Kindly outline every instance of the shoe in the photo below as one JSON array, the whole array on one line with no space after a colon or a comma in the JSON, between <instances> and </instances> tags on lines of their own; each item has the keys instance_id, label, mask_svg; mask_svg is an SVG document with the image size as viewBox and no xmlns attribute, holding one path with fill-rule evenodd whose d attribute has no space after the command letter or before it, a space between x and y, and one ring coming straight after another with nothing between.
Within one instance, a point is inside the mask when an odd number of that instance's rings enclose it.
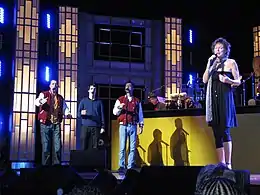
<instances>
[{"instance_id":1,"label":"shoe","mask_svg":"<svg viewBox=\"0 0 260 195\"><path fill-rule=\"evenodd\" d=\"M232 170L232 164L230 163L226 163L226 167L231 170Z\"/></svg>"}]
</instances>

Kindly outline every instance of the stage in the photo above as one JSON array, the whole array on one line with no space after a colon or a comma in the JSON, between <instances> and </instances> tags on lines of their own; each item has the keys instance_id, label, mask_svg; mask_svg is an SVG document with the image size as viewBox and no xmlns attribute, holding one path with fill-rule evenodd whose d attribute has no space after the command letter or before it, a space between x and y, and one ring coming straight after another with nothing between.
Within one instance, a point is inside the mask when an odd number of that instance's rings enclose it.
<instances>
[{"instance_id":1,"label":"stage","mask_svg":"<svg viewBox=\"0 0 260 195\"><path fill-rule=\"evenodd\" d=\"M253 195L259 195L260 193L260 174L251 174L250 177L250 194ZM82 178L87 181L90 181L94 179L98 174L97 172L86 172L84 173L78 173L78 175ZM124 180L125 176L125 174L119 173L115 171L111 171L112 175L118 180L118 183L120 183Z\"/></svg>"},{"instance_id":2,"label":"stage","mask_svg":"<svg viewBox=\"0 0 260 195\"><path fill-rule=\"evenodd\" d=\"M77 174L82 178L85 180L93 180L98 174L98 172L88 172L82 173L78 172ZM250 177L250 185L256 185L260 187L260 174L251 174ZM119 181L121 181L125 178L125 174L117 172L118 171L111 171L112 175Z\"/></svg>"},{"instance_id":3,"label":"stage","mask_svg":"<svg viewBox=\"0 0 260 195\"><path fill-rule=\"evenodd\" d=\"M92 171L88 171L84 168L86 167L81 167L75 168L71 166L69 162L63 162L61 167L68 167L73 169L82 179L87 180L91 180L95 178L99 172L97 171L99 170L93 169ZM20 175L20 170L32 169L36 169L37 166L33 163L23 162L12 162L11 165L11 169L15 171L16 172L19 177ZM259 185L260 187L260 173L256 173L258 174L250 174L250 184L253 185ZM118 181L122 181L125 177L125 174L123 173L119 173L118 171L114 170L108 170ZM136 168L135 171L140 172L141 170L141 168ZM46 167L48 169L53 167ZM37 167L40 168L41 166ZM169 166L164 166L167 167ZM244 169L239 169L242 170Z\"/></svg>"},{"instance_id":4,"label":"stage","mask_svg":"<svg viewBox=\"0 0 260 195\"><path fill-rule=\"evenodd\" d=\"M120 186L122 184L131 188L133 184L128 180L137 181L141 178L145 180L144 187L142 183L142 188L146 189L156 185L161 191L163 195L165 191L172 189L174 185L174 189L181 188L178 190L187 190L180 187L184 183L192 188L195 187L197 175L195 173L199 169L195 167L171 167L161 167L153 169L150 173L140 169L135 169L126 173L126 174L120 172L107 170L95 170L86 172L81 170L80 171L70 166L59 166L57 167L48 167L26 168L4 170L0 172L0 177L2 181L10 182L11 180L15 180L18 182L12 182L13 184L14 190L12 194L15 192L26 190L26 192L32 191L36 189L45 190L44 193L57 190L59 188L66 190L75 188L75 186L80 186L93 187L93 184L102 183L106 183L107 186L114 185ZM260 174L250 174L250 186L248 186L251 195L256 195L260 194ZM182 193L184 194L191 194L190 193ZM10 180L11 177L15 179ZM9 174L9 176L3 176Z\"/></svg>"}]
</instances>

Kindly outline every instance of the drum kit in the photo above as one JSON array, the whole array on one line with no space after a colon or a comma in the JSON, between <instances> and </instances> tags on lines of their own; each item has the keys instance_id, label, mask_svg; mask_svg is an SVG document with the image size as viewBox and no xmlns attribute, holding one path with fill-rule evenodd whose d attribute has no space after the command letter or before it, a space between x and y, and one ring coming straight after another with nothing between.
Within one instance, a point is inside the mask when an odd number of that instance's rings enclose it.
<instances>
[{"instance_id":1,"label":"drum kit","mask_svg":"<svg viewBox=\"0 0 260 195\"><path fill-rule=\"evenodd\" d=\"M180 93L174 93L170 95L167 99L160 97L157 96L158 101L166 104L166 108L167 110L178 109L184 109L201 108L205 101L205 88L204 84L200 78L195 79L195 80L194 84L190 85L186 85L183 87L182 88L182 92Z\"/></svg>"},{"instance_id":2,"label":"drum kit","mask_svg":"<svg viewBox=\"0 0 260 195\"><path fill-rule=\"evenodd\" d=\"M195 105L193 99L191 97L187 96L187 93L185 92L181 93L177 93L171 94L170 99L169 99L165 101L166 105L166 108L169 109L182 109L195 108Z\"/></svg>"},{"instance_id":3,"label":"drum kit","mask_svg":"<svg viewBox=\"0 0 260 195\"><path fill-rule=\"evenodd\" d=\"M205 100L205 88L204 84L200 78L194 79L194 82L191 84L184 85L182 88L182 92L180 93L174 93L170 95L169 99L165 101L167 109L185 109L198 108L202 108L202 106Z\"/></svg>"}]
</instances>

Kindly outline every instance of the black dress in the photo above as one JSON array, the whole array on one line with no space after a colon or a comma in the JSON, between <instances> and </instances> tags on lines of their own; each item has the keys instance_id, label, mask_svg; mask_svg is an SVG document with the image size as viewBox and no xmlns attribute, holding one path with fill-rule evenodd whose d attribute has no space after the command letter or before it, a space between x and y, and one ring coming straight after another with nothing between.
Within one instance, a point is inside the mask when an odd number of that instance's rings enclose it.
<instances>
[{"instance_id":1,"label":"black dress","mask_svg":"<svg viewBox=\"0 0 260 195\"><path fill-rule=\"evenodd\" d=\"M219 74L225 75L232 79L233 79L233 76L231 72L218 71L214 71L212 75L212 120L210 124L212 126L217 126L224 129L229 128L236 127L237 125L236 111L234 98L233 95L233 91L231 85L229 84L224 83L219 80Z\"/></svg>"}]
</instances>

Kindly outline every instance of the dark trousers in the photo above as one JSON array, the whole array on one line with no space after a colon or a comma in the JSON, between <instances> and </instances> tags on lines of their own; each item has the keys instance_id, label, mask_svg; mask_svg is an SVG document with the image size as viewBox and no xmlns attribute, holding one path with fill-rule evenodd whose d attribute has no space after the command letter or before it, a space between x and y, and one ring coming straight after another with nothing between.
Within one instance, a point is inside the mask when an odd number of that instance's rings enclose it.
<instances>
[{"instance_id":1,"label":"dark trousers","mask_svg":"<svg viewBox=\"0 0 260 195\"><path fill-rule=\"evenodd\" d=\"M232 139L230 133L230 128L224 127L225 128L218 126L214 126L212 127L215 139L215 144L217 149L223 147L223 143L225 142L229 142L233 140Z\"/></svg>"},{"instance_id":2,"label":"dark trousers","mask_svg":"<svg viewBox=\"0 0 260 195\"><path fill-rule=\"evenodd\" d=\"M49 165L54 164L52 165L57 165L61 163L61 131L60 124L53 124L49 123L51 124L41 124L41 132L42 152L42 165Z\"/></svg>"},{"instance_id":3,"label":"dark trousers","mask_svg":"<svg viewBox=\"0 0 260 195\"><path fill-rule=\"evenodd\" d=\"M100 133L100 127L91 127L82 125L81 130L81 134L80 138L81 142L81 149L83 150L94 149L92 148L96 149L98 148L98 144Z\"/></svg>"}]
</instances>

